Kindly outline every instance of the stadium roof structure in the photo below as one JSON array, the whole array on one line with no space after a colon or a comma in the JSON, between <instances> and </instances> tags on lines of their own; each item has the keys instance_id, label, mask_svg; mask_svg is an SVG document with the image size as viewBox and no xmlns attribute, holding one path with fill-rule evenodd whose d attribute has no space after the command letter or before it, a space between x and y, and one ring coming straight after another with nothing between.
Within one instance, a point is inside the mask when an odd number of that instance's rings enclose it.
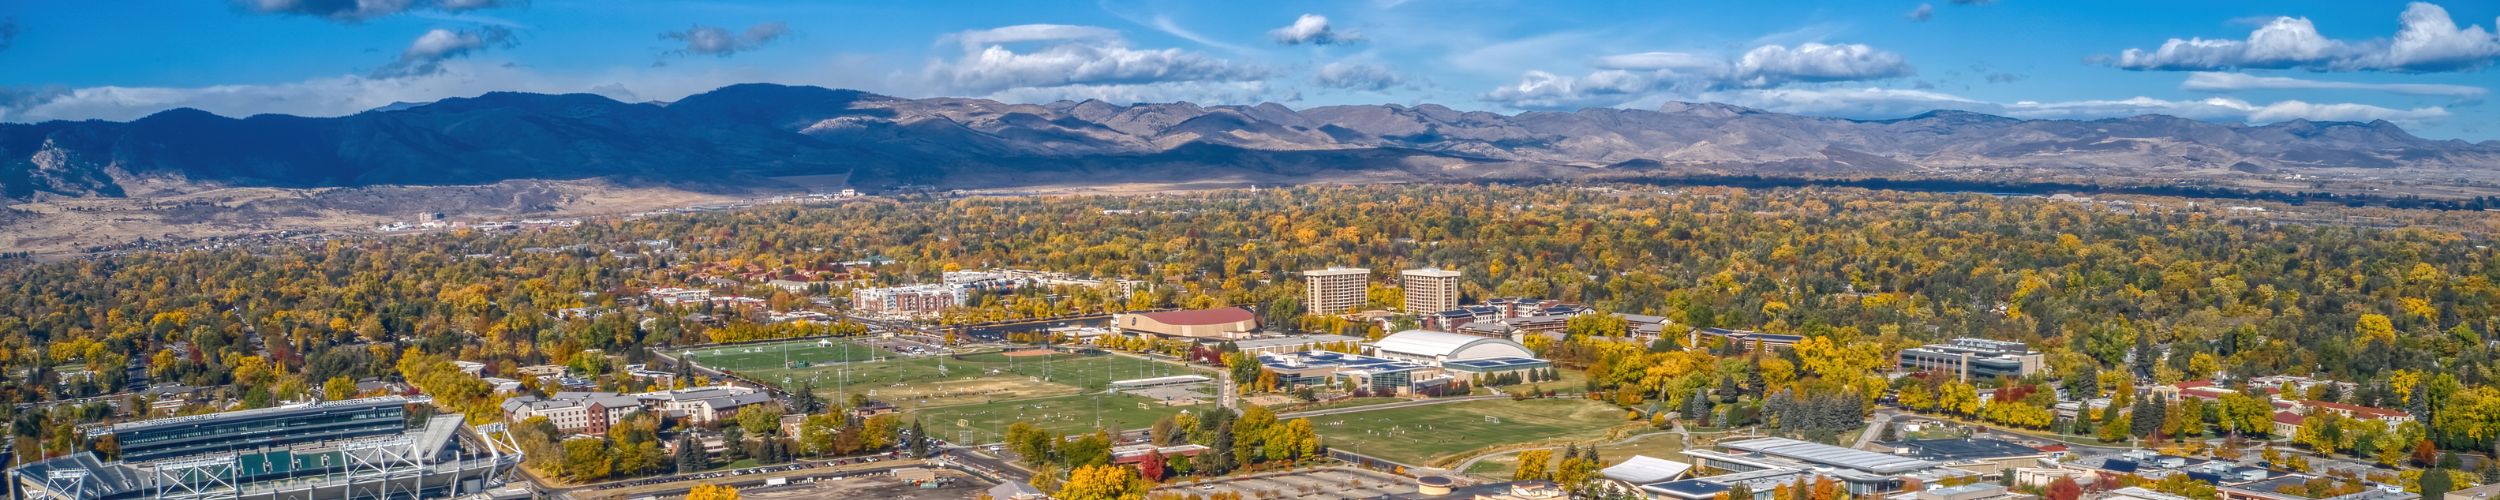
<instances>
[{"instance_id":1,"label":"stadium roof structure","mask_svg":"<svg viewBox=\"0 0 2500 500\"><path fill-rule=\"evenodd\" d=\"M1374 348L1379 351L1426 357L1460 359L1462 353L1479 346L1497 346L1511 348L1498 350L1508 353L1526 354L1532 352L1516 342L1505 339L1427 330L1407 330L1384 337L1374 344ZM1491 357L1517 357L1513 356L1486 356Z\"/></svg>"},{"instance_id":2,"label":"stadium roof structure","mask_svg":"<svg viewBox=\"0 0 2500 500\"><path fill-rule=\"evenodd\" d=\"M1455 360L1442 363L1445 368L1461 369L1467 371L1494 371L1546 366L1551 364L1544 360L1532 358L1514 357L1501 357L1479 359Z\"/></svg>"},{"instance_id":3,"label":"stadium roof structure","mask_svg":"<svg viewBox=\"0 0 2500 500\"><path fill-rule=\"evenodd\" d=\"M1601 470L1601 474L1606 478L1633 484L1645 484L1671 481L1683 476L1693 468L1692 464L1640 455L1635 455L1621 463Z\"/></svg>"},{"instance_id":4,"label":"stadium roof structure","mask_svg":"<svg viewBox=\"0 0 2500 500\"><path fill-rule=\"evenodd\" d=\"M1720 444L1724 448L1799 461L1813 464L1851 469L1876 474L1897 474L1933 468L1941 465L1936 462L1785 438L1757 438Z\"/></svg>"}]
</instances>

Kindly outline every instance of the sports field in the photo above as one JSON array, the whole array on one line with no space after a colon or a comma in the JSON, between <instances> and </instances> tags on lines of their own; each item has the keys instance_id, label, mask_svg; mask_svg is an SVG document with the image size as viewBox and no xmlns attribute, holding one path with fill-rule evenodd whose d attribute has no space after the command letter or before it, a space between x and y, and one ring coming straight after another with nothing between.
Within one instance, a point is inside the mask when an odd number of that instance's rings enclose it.
<instances>
[{"instance_id":1,"label":"sports field","mask_svg":"<svg viewBox=\"0 0 2500 500\"><path fill-rule=\"evenodd\" d=\"M1427 464L1460 453L1496 445L1560 439L1598 439L1608 428L1625 423L1621 411L1607 404L1579 399L1540 399L1523 401L1492 400L1433 405L1314 417L1312 423L1329 447L1412 464Z\"/></svg>"},{"instance_id":2,"label":"sports field","mask_svg":"<svg viewBox=\"0 0 2500 500\"><path fill-rule=\"evenodd\" d=\"M1196 412L1212 408L1211 404L1188 406L1165 406L1141 397L1123 394L1105 394L1098 397L1091 395L1076 395L953 406L914 411L906 418L917 418L933 433L943 433L941 437L963 443L991 443L1001 440L1000 432L1010 423L1024 421L1058 433L1071 434L1096 430L1097 407L1102 425L1128 430L1146 429L1163 416L1185 411Z\"/></svg>"},{"instance_id":3,"label":"sports field","mask_svg":"<svg viewBox=\"0 0 2500 500\"><path fill-rule=\"evenodd\" d=\"M1063 353L1040 356L1011 356L996 352L955 355L903 356L873 346L837 340L829 347L819 347L816 340L722 348L720 355L703 348L692 349L697 363L770 384L810 382L828 400L843 400L850 393L861 393L907 410L1103 392L1110 381L1187 374L1212 374L1181 366L1106 353L1090 354ZM793 366L783 366L781 350L786 344Z\"/></svg>"},{"instance_id":4,"label":"sports field","mask_svg":"<svg viewBox=\"0 0 2500 500\"><path fill-rule=\"evenodd\" d=\"M793 363L824 364L852 361L865 361L880 357L894 357L890 351L853 342L852 340L808 340L766 344L755 344L726 347L698 348L683 350L680 354L688 354L700 364L711 367L739 371L777 367L781 366L785 358Z\"/></svg>"}]
</instances>

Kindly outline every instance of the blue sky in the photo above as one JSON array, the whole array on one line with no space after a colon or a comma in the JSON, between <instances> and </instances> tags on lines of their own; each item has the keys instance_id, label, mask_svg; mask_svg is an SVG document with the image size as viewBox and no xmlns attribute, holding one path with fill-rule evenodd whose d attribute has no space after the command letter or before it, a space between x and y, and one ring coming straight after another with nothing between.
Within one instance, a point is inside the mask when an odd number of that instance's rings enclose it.
<instances>
[{"instance_id":1,"label":"blue sky","mask_svg":"<svg viewBox=\"0 0 2500 500\"><path fill-rule=\"evenodd\" d=\"M415 102L501 90L596 93L628 101L670 100L736 82L772 82L854 88L901 96L967 96L1026 102L1094 98L1116 101L1277 102L1298 108L1335 104L1426 103L1500 112L1608 107L1651 108L1670 101L1722 102L1777 111L1852 118L1894 118L1943 107L2030 118L2098 118L2160 113L2224 122L2267 123L2288 120L2391 120L2429 138L2500 139L2500 112L2483 102L2500 82L2500 2L1934 0L1930 1L1558 2L1483 0L1363 0L1332 2L918 2L451 0L168 0L143 2L0 2L0 122L101 118L123 120L182 105L225 114L340 115L400 101Z\"/></svg>"}]
</instances>

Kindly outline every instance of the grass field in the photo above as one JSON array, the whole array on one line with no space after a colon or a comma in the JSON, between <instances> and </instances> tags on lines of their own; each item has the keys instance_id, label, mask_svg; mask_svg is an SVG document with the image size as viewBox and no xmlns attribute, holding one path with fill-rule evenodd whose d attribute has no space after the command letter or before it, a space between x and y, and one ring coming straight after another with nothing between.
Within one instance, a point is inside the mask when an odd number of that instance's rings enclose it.
<instances>
[{"instance_id":1,"label":"grass field","mask_svg":"<svg viewBox=\"0 0 2500 500\"><path fill-rule=\"evenodd\" d=\"M1686 446L1681 436L1663 431L1639 436L1631 441L1622 443L1607 443L1599 446L1600 457L1607 466L1615 465L1634 455L1641 455L1679 461L1689 461L1682 453ZM1489 458L1478 462L1465 473L1497 479L1507 480L1516 468L1517 455L1512 453Z\"/></svg>"},{"instance_id":2,"label":"grass field","mask_svg":"<svg viewBox=\"0 0 2500 500\"><path fill-rule=\"evenodd\" d=\"M1578 399L1543 399L1522 401L1491 400L1391 409L1313 418L1313 423L1330 447L1413 464L1427 464L1450 455L1496 445L1569 438L1592 439L1602 437L1606 428L1623 423L1621 411L1602 403Z\"/></svg>"},{"instance_id":3,"label":"grass field","mask_svg":"<svg viewBox=\"0 0 2500 500\"><path fill-rule=\"evenodd\" d=\"M941 437L963 443L991 443L1001 439L999 434L1007 424L1018 421L1029 422L1055 432L1071 434L1095 430L1097 407L1102 424L1125 430L1145 429L1162 417L1184 411L1203 411L1213 405L1173 407L1154 403L1145 398L1122 394L1108 394L1099 397L1099 408L1095 395L1077 395L952 406L914 411L908 418L918 418L932 434L943 433Z\"/></svg>"},{"instance_id":4,"label":"grass field","mask_svg":"<svg viewBox=\"0 0 2500 500\"><path fill-rule=\"evenodd\" d=\"M741 372L782 367L785 358L794 363L827 364L848 361L865 361L878 357L892 357L892 352L847 340L829 340L826 345L820 345L819 340L802 340L782 343L742 345L730 347L698 348L686 350L700 365Z\"/></svg>"},{"instance_id":5,"label":"grass field","mask_svg":"<svg viewBox=\"0 0 2500 500\"><path fill-rule=\"evenodd\" d=\"M849 393L860 393L909 409L985 403L1001 400L1075 395L1103 391L1110 381L1149 377L1205 373L1194 369L1148 360L1105 354L1060 354L1045 356L1012 357L993 352L946 356L900 356L876 347L837 340L829 347L821 347L813 340L787 343L793 365L805 362L807 366L783 366L780 344L693 350L697 362L765 383L796 385L803 381L812 382L817 392L831 400L846 399Z\"/></svg>"}]
</instances>

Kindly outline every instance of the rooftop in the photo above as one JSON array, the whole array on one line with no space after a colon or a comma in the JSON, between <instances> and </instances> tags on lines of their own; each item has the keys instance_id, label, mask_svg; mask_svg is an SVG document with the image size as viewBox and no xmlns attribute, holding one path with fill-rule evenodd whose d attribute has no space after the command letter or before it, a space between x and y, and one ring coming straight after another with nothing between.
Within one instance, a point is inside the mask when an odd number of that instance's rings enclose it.
<instances>
[{"instance_id":1,"label":"rooftop","mask_svg":"<svg viewBox=\"0 0 2500 500\"><path fill-rule=\"evenodd\" d=\"M1879 474L1895 474L1937 467L1939 464L1930 461L1784 438L1757 438L1720 444L1725 448L1802 461L1815 464L1841 467Z\"/></svg>"},{"instance_id":2,"label":"rooftop","mask_svg":"<svg viewBox=\"0 0 2500 500\"><path fill-rule=\"evenodd\" d=\"M1237 306L1211 309L1155 312L1138 314L1155 321L1172 325L1217 325L1249 321L1255 321L1256 317L1251 311Z\"/></svg>"}]
</instances>

